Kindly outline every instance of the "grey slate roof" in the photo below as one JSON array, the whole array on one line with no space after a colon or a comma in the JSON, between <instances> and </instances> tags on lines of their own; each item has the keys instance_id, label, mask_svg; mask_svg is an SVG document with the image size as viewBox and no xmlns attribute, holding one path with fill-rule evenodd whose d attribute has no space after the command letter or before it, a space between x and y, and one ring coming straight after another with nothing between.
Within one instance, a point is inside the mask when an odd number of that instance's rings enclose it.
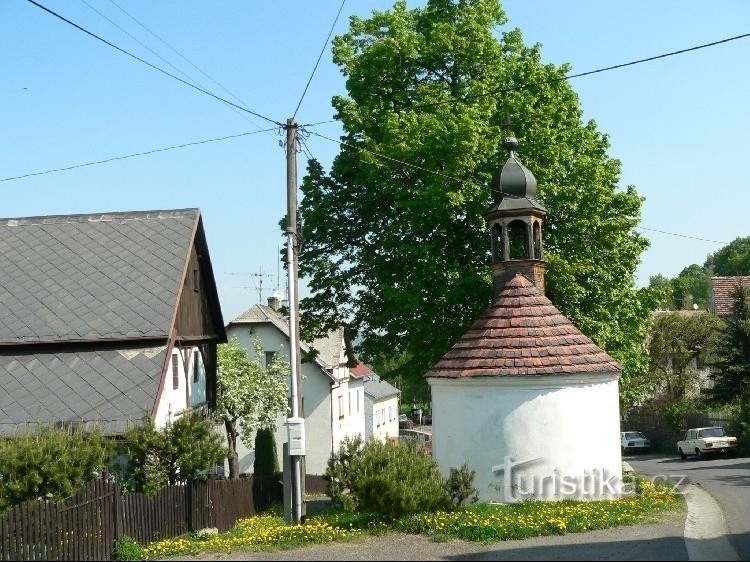
<instances>
[{"instance_id":1,"label":"grey slate roof","mask_svg":"<svg viewBox=\"0 0 750 562\"><path fill-rule=\"evenodd\" d=\"M47 353L15 351L0 351L0 379L3 391L0 395L0 435L8 435L27 423L46 422L100 422L107 434L123 433L129 420L137 422L150 414L155 400L167 350L166 345L153 347L114 347L99 349L81 349L51 350Z\"/></svg>"},{"instance_id":2,"label":"grey slate roof","mask_svg":"<svg viewBox=\"0 0 750 562\"><path fill-rule=\"evenodd\" d=\"M0 219L0 344L12 344L154 337L167 337L193 233L199 214L197 208L171 211L157 211Z\"/></svg>"},{"instance_id":3,"label":"grey slate roof","mask_svg":"<svg viewBox=\"0 0 750 562\"><path fill-rule=\"evenodd\" d=\"M400 395L400 391L389 383L380 379L376 376L369 379L364 382L364 390L365 394L371 397L374 402L382 399Z\"/></svg>"},{"instance_id":4,"label":"grey slate roof","mask_svg":"<svg viewBox=\"0 0 750 562\"><path fill-rule=\"evenodd\" d=\"M311 347L319 352L316 359L320 366L327 370L342 364L341 352L344 341L344 329L340 328L331 332L327 337L316 339L309 345L303 342L301 346L304 351L308 351ZM289 334L289 324L288 319L282 316L272 308L266 305L256 304L230 322L229 326L238 324L271 323L288 338Z\"/></svg>"}]
</instances>

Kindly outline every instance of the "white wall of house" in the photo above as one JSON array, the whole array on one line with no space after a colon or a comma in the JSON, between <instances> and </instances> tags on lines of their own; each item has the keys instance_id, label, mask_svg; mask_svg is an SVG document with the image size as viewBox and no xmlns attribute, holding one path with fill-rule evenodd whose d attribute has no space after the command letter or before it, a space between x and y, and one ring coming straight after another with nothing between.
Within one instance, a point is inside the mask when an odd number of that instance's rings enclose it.
<instances>
[{"instance_id":1,"label":"white wall of house","mask_svg":"<svg viewBox=\"0 0 750 562\"><path fill-rule=\"evenodd\" d=\"M364 383L363 379L351 377L348 381L348 387L346 401L346 414L347 422L345 432L349 438L359 437L364 440L366 438L365 431L365 402Z\"/></svg>"},{"instance_id":2,"label":"white wall of house","mask_svg":"<svg viewBox=\"0 0 750 562\"><path fill-rule=\"evenodd\" d=\"M162 428L175 418L183 413L188 407L196 407L202 405L206 402L206 374L202 356L198 347L182 349L175 347L162 375L163 385L162 392L155 412L154 421L156 428Z\"/></svg>"},{"instance_id":3,"label":"white wall of house","mask_svg":"<svg viewBox=\"0 0 750 562\"><path fill-rule=\"evenodd\" d=\"M398 419L399 415L398 408L398 396L394 396L390 397L386 397L372 402L372 431L371 438L383 441L390 439L396 439L399 435L399 424Z\"/></svg>"},{"instance_id":4,"label":"white wall of house","mask_svg":"<svg viewBox=\"0 0 750 562\"><path fill-rule=\"evenodd\" d=\"M458 380L431 378L433 425L433 456L443 473L447 475L451 467L458 467L465 463L476 472L475 484L483 501L506 501L505 471L493 471L493 467L503 464L507 456L517 461L541 459L516 470L513 477L521 475L526 483L555 475L559 484L564 477L580 480L594 469L616 477L616 496L619 492L621 473L621 458L618 438L619 424L618 380L616 376L587 374L570 376L506 377ZM569 498L560 485L556 491L553 482L549 481L536 497L540 499ZM581 499L600 499L612 496L606 488L587 495L580 495Z\"/></svg>"},{"instance_id":5,"label":"white wall of house","mask_svg":"<svg viewBox=\"0 0 750 562\"><path fill-rule=\"evenodd\" d=\"M353 431L350 425L354 415L350 416L348 412L348 370L341 367L334 368L334 374L343 378L337 384L315 363L302 363L302 378L301 382L305 420L306 452L306 473L320 475L324 473L332 451L337 450L341 440ZM271 324L261 324L243 325L239 324L228 327L227 332L229 338L237 337L241 346L249 350L249 357L253 356L252 340L256 335L261 340L265 353L276 352L287 360L289 356L289 344L287 336ZM248 445L242 441L237 445L240 458L240 472L245 473L252 473L255 456L252 437ZM282 447L287 440L286 416L280 416L277 424L276 441L279 466L283 466ZM343 405L343 418L339 409L339 396Z\"/></svg>"}]
</instances>

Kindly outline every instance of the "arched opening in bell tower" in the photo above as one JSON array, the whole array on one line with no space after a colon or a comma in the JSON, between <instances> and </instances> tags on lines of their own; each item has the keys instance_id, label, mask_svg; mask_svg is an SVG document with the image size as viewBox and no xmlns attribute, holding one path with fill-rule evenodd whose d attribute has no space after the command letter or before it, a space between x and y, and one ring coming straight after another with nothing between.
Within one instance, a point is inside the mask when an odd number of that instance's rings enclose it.
<instances>
[{"instance_id":1,"label":"arched opening in bell tower","mask_svg":"<svg viewBox=\"0 0 750 562\"><path fill-rule=\"evenodd\" d=\"M529 259L528 250L528 225L523 220L514 220L508 224L509 260L518 260Z\"/></svg>"}]
</instances>

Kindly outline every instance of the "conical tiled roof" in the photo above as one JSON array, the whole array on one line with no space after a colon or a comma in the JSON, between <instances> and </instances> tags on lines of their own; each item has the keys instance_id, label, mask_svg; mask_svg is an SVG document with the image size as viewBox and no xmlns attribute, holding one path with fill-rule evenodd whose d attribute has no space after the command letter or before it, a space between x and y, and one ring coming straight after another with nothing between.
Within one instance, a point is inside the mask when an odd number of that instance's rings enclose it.
<instances>
[{"instance_id":1,"label":"conical tiled roof","mask_svg":"<svg viewBox=\"0 0 750 562\"><path fill-rule=\"evenodd\" d=\"M452 378L582 374L593 373L620 372L622 367L579 330L523 275L517 274L505 286L493 303L465 334L425 376L430 377Z\"/></svg>"}]
</instances>

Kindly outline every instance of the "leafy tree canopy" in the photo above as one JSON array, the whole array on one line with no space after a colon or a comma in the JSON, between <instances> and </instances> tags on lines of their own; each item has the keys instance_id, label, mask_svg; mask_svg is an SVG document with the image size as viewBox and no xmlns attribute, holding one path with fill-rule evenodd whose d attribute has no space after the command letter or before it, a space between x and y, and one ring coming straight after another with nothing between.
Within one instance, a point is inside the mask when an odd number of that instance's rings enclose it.
<instances>
[{"instance_id":1,"label":"leafy tree canopy","mask_svg":"<svg viewBox=\"0 0 750 562\"><path fill-rule=\"evenodd\" d=\"M738 237L729 244L707 257L705 267L712 269L714 275L721 276L731 276L750 275L750 237Z\"/></svg>"},{"instance_id":2,"label":"leafy tree canopy","mask_svg":"<svg viewBox=\"0 0 750 562\"><path fill-rule=\"evenodd\" d=\"M430 0L425 7L409 10L404 2L397 2L391 10L374 12L369 19L352 17L349 32L334 39L332 56L347 79L347 95L332 100L345 132L342 146L329 174L313 159L302 185L301 217L304 242L299 265L313 295L302 302L308 334L313 326L321 334L347 321L361 336L360 352L367 361L388 355L398 361L393 374L420 378L447 350L491 301L492 287L489 272L489 236L482 217L491 200L488 182L508 157L501 147L505 114L513 114L514 132L520 141L519 157L536 174L548 213L544 233L548 261L547 292L557 306L587 334L624 364L623 393L638 391L630 382L647 371L648 361L642 347L651 310L657 307L658 292L650 289L634 290L634 273L647 241L635 231L643 202L632 186L619 190L620 162L608 156L609 141L592 120L585 124L578 97L564 78L570 67L542 63L541 45L526 45L518 28L498 33L506 18L498 0Z\"/></svg>"},{"instance_id":3,"label":"leafy tree canopy","mask_svg":"<svg viewBox=\"0 0 750 562\"><path fill-rule=\"evenodd\" d=\"M695 263L684 268L676 278L670 279L660 274L650 277L650 287L661 290L662 297L660 303L661 308L668 310L681 310L692 309L694 304L701 310L707 310L709 306L711 286L710 281L711 272L705 267Z\"/></svg>"},{"instance_id":4,"label":"leafy tree canopy","mask_svg":"<svg viewBox=\"0 0 750 562\"><path fill-rule=\"evenodd\" d=\"M722 321L705 311L694 315L677 312L657 314L653 323L649 344L649 352L652 372L656 389L661 390L670 401L682 399L697 382L697 370L690 364L695 360L700 359L705 360L718 331L722 325Z\"/></svg>"}]
</instances>

